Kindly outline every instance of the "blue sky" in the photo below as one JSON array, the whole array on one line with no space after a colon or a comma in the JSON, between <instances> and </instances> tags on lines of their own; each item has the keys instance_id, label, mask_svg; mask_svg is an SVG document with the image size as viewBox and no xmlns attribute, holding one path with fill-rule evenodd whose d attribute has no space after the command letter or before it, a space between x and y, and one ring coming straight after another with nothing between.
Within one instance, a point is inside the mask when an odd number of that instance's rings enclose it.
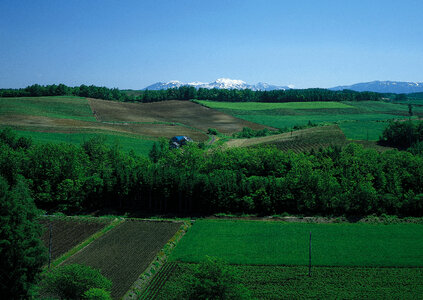
<instances>
[{"instance_id":1,"label":"blue sky","mask_svg":"<svg viewBox=\"0 0 423 300\"><path fill-rule=\"evenodd\" d=\"M299 88L332 86L376 80L389 80L423 82L423 1L336 0L258 1L249 0L215 1L190 0L154 1L34 0L30 1L2 0L0 4L0 88L12 87L17 88L36 83L42 84L63 83L70 85L91 84L112 87L139 89L158 81L180 80L185 82L196 81L209 82L221 77L244 80L249 83L264 82L281 85L292 84Z\"/></svg>"}]
</instances>

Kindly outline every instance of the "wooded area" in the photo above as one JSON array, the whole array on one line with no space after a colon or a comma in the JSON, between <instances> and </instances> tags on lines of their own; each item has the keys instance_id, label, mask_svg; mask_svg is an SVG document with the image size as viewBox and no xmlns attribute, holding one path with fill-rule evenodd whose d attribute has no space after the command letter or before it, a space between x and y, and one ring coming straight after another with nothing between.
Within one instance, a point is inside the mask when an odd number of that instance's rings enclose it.
<instances>
[{"instance_id":1,"label":"wooded area","mask_svg":"<svg viewBox=\"0 0 423 300\"><path fill-rule=\"evenodd\" d=\"M0 135L0 175L12 185L24 176L37 207L49 211L63 211L69 213L105 208L137 210L148 212L191 214L232 213L243 213L269 215L287 213L309 215L351 215L386 214L406 216L423 216L423 156L404 151L387 151L381 154L375 150L366 150L355 144L351 144L342 149L335 147L313 151L309 154L286 152L270 147L201 150L194 142L180 149L170 150L164 140L148 158L122 152L117 145L113 147L108 146L100 139L92 139L79 146L64 144L52 144L32 145L30 140L16 137L11 130L3 130Z\"/></svg>"}]
</instances>

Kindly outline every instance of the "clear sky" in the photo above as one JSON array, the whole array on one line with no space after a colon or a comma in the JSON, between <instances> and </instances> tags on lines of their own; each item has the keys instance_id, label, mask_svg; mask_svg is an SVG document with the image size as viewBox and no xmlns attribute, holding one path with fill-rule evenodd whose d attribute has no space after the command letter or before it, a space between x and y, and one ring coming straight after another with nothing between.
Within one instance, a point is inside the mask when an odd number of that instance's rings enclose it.
<instances>
[{"instance_id":1,"label":"clear sky","mask_svg":"<svg viewBox=\"0 0 423 300\"><path fill-rule=\"evenodd\" d=\"M179 80L184 82L197 81L209 82L221 77L244 80L248 83L264 82L280 85L292 84L299 88L314 87L327 87L376 80L389 80L423 82L423 0L273 0L218 0L214 1L192 0L111 1L77 0L0 0L0 88L12 87L17 88L36 83L43 84L63 83L71 86L83 84L138 89L159 81Z\"/></svg>"}]
</instances>

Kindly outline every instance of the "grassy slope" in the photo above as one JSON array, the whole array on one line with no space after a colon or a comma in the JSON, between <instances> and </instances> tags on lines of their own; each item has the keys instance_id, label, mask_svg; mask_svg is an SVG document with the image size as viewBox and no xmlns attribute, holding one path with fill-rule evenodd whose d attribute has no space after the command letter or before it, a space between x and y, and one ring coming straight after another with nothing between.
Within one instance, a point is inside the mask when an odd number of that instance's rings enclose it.
<instances>
[{"instance_id":1,"label":"grassy slope","mask_svg":"<svg viewBox=\"0 0 423 300\"><path fill-rule=\"evenodd\" d=\"M312 267L312 277L307 277L308 267L276 266L229 266L232 270L241 275L237 281L247 287L251 292L253 296L259 299L303 299L307 298L322 299L376 299L415 299L420 298L423 293L423 269L419 268L354 268L338 267L334 268L322 267ZM177 267L160 291L156 299L180 299L183 292L184 280L186 276L193 273L195 265L191 264L178 263Z\"/></svg>"},{"instance_id":2,"label":"grassy slope","mask_svg":"<svg viewBox=\"0 0 423 300\"><path fill-rule=\"evenodd\" d=\"M27 116L39 116L58 119L65 119L87 121L98 123L94 117L87 99L82 97L62 96L56 96L54 97L31 97L9 98L0 98L0 115L16 115L18 119ZM39 132L36 126L33 127L24 126L15 128L19 135L32 138L35 143L45 143L47 142L58 143L62 142L75 144L79 144L97 135L105 137L107 145L118 144L125 151L133 150L136 154L147 155L152 146L155 141L141 138L136 135L131 135L118 132L114 133L109 133L92 130L88 131L82 128L78 132L77 127L74 133L64 132ZM0 128L5 127L0 124Z\"/></svg>"},{"instance_id":3,"label":"grassy slope","mask_svg":"<svg viewBox=\"0 0 423 300\"><path fill-rule=\"evenodd\" d=\"M323 266L423 266L423 226L412 224L384 225L358 224L310 224L273 222L200 220L196 222L172 254L171 261L199 262L207 255L220 257L230 263L239 264L296 265L308 265L308 244L309 232L312 231L313 249L313 264Z\"/></svg>"},{"instance_id":4,"label":"grassy slope","mask_svg":"<svg viewBox=\"0 0 423 300\"><path fill-rule=\"evenodd\" d=\"M408 105L403 105L384 102L369 101L357 102L302 102L280 103L250 103L246 102L240 103L216 102L212 101L197 101L206 106L219 109L240 118L268 126L279 128L290 128L294 126L305 125L310 121L317 124L334 123L338 123L348 139L371 140L376 141L382 133L387 124L387 120L394 119L403 119L408 117ZM413 113L423 115L423 107L413 107Z\"/></svg>"},{"instance_id":5,"label":"grassy slope","mask_svg":"<svg viewBox=\"0 0 423 300\"><path fill-rule=\"evenodd\" d=\"M141 155L147 155L151 149L154 142L153 140L149 140L133 137L121 135L117 135L102 133L52 133L46 132L24 131L16 130L19 135L26 137L31 137L35 143L69 143L78 145L86 141L95 136L100 136L105 138L105 143L109 145L114 145L116 144L122 148L123 150L128 152L132 150L135 153Z\"/></svg>"},{"instance_id":6,"label":"grassy slope","mask_svg":"<svg viewBox=\"0 0 423 300\"><path fill-rule=\"evenodd\" d=\"M72 119L86 121L96 121L89 106L87 98L67 96L57 96L55 97L34 97L0 98L0 115L3 114L29 115L42 116L56 118Z\"/></svg>"}]
</instances>

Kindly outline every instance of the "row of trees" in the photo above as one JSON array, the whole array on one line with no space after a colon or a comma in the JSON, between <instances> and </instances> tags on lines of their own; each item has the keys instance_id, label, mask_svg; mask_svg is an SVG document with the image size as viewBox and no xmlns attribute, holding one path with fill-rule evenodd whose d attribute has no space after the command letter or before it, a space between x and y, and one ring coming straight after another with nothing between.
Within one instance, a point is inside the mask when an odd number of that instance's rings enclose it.
<instances>
[{"instance_id":1,"label":"row of trees","mask_svg":"<svg viewBox=\"0 0 423 300\"><path fill-rule=\"evenodd\" d=\"M71 95L109 100L126 101L151 102L169 100L185 100L198 99L218 101L239 102L293 102L316 101L357 101L372 100L377 101L382 99L382 94L370 92L356 92L351 90L335 91L324 89L304 89L261 91L226 89L210 89L202 88L198 89L186 86L164 90L123 91L116 88L111 89L104 87L90 86L82 85L78 87L69 87L62 84L56 85L49 85L43 86L37 84L21 89L0 89L0 97L27 97L50 96Z\"/></svg>"},{"instance_id":2,"label":"row of trees","mask_svg":"<svg viewBox=\"0 0 423 300\"><path fill-rule=\"evenodd\" d=\"M38 84L34 84L25 88L17 89L0 89L0 97L29 97L52 96L66 96L64 95L72 96L76 96L94 98L107 100L124 101L132 101L136 99L134 97L130 97L127 93L116 88L111 89L104 87L98 87L93 85L89 86L84 85L73 87L69 87L63 84L55 85L56 84L43 86Z\"/></svg>"},{"instance_id":3,"label":"row of trees","mask_svg":"<svg viewBox=\"0 0 423 300\"><path fill-rule=\"evenodd\" d=\"M423 157L402 151L388 151L380 154L374 150L367 150L353 143L343 149L329 148L313 154L298 154L281 151L271 147L222 149L206 151L193 144L177 149L169 150L166 142L157 145L151 159L121 152L118 146L109 147L101 139L92 139L79 146L63 144L49 144L18 147L9 144L16 138L2 139L0 150L0 173L11 185L17 182L19 177L24 176L37 207L45 210L70 212L106 208L120 208L167 213L206 214L222 212L229 213L278 214L285 213L315 215L353 215L382 214L423 216ZM12 134L3 132L4 137Z\"/></svg>"}]
</instances>

